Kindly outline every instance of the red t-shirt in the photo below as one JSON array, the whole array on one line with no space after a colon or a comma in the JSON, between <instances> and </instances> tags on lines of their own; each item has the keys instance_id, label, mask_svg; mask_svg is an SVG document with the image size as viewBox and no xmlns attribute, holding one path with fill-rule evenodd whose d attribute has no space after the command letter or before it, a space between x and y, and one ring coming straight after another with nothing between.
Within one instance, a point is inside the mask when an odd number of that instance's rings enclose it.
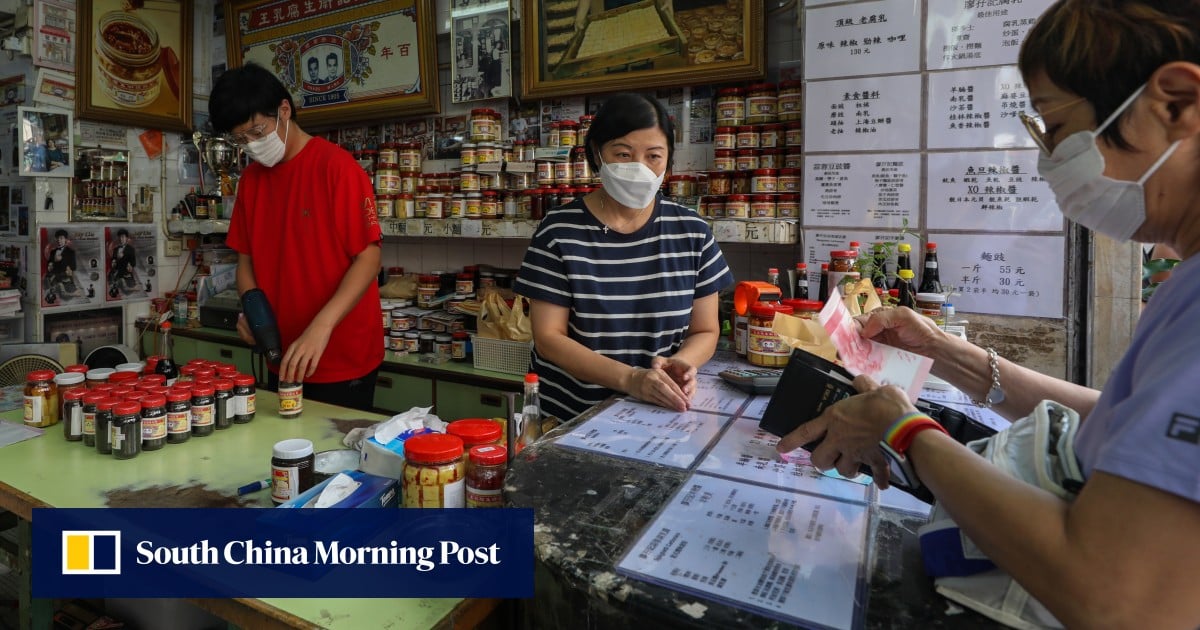
<instances>
[{"instance_id":1,"label":"red t-shirt","mask_svg":"<svg viewBox=\"0 0 1200 630\"><path fill-rule=\"evenodd\" d=\"M375 199L370 179L348 152L322 138L312 137L296 156L269 169L255 162L248 166L240 179L227 242L231 248L252 258L256 285L264 291L276 315L285 349L297 339L337 290L354 257L371 244L380 242L382 237L375 210ZM305 381L320 383L337 382L361 377L380 366L384 356L378 287L373 281L355 306L334 329L315 373Z\"/></svg>"}]
</instances>

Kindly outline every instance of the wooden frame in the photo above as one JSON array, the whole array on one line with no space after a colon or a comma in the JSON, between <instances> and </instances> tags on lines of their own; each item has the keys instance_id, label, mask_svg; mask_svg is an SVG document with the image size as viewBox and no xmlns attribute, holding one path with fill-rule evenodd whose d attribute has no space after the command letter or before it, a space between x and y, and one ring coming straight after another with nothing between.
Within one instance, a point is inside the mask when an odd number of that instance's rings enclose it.
<instances>
[{"instance_id":1,"label":"wooden frame","mask_svg":"<svg viewBox=\"0 0 1200 630\"><path fill-rule=\"evenodd\" d=\"M522 0L522 96L528 98L724 82L760 78L764 71L764 48L763 5L756 0L735 0L693 8L686 0L644 0L604 12L602 0ZM614 33L627 35L623 43Z\"/></svg>"},{"instance_id":2,"label":"wooden frame","mask_svg":"<svg viewBox=\"0 0 1200 630\"><path fill-rule=\"evenodd\" d=\"M79 44L76 50L77 85L76 112L80 118L162 130L185 131L190 130L192 102L192 38L193 0L174 2L146 2L144 8L131 11L124 10L124 0L79 0Z\"/></svg>"},{"instance_id":3,"label":"wooden frame","mask_svg":"<svg viewBox=\"0 0 1200 630\"><path fill-rule=\"evenodd\" d=\"M75 72L77 20L76 8L73 3L68 3L61 0L37 0L31 10L32 18L31 54L34 65L70 72Z\"/></svg>"},{"instance_id":4,"label":"wooden frame","mask_svg":"<svg viewBox=\"0 0 1200 630\"><path fill-rule=\"evenodd\" d=\"M436 112L440 108L435 31L436 14L433 0L351 0L348 7L301 0L224 0L228 65L232 68L252 60L275 73L292 95L298 111L297 121L308 127L332 126L352 122Z\"/></svg>"},{"instance_id":5,"label":"wooden frame","mask_svg":"<svg viewBox=\"0 0 1200 630\"><path fill-rule=\"evenodd\" d=\"M20 153L19 175L39 177L72 177L74 173L74 153L73 122L71 113L62 110L25 107L18 107L18 149Z\"/></svg>"}]
</instances>

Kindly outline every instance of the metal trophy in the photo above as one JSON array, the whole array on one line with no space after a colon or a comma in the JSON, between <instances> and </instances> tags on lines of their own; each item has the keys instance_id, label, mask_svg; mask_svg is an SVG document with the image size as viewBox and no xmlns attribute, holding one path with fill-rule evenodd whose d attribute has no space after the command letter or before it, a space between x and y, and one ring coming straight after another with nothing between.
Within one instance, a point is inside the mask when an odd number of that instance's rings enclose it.
<instances>
[{"instance_id":1,"label":"metal trophy","mask_svg":"<svg viewBox=\"0 0 1200 630\"><path fill-rule=\"evenodd\" d=\"M218 191L213 191L222 196L233 196L236 186L236 181L241 165L241 149L229 141L221 137L209 135L197 130L193 135L193 140L198 150L202 163L218 176ZM203 179L203 170L200 175Z\"/></svg>"}]
</instances>

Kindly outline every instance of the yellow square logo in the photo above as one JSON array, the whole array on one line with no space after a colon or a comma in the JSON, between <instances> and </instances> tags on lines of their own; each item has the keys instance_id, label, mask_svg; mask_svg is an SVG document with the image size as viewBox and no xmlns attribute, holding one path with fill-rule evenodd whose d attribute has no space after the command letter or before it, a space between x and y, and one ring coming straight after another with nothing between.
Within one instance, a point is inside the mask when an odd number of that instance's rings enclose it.
<instances>
[{"instance_id":1,"label":"yellow square logo","mask_svg":"<svg viewBox=\"0 0 1200 630\"><path fill-rule=\"evenodd\" d=\"M62 575L113 575L120 574L120 531L62 531Z\"/></svg>"}]
</instances>

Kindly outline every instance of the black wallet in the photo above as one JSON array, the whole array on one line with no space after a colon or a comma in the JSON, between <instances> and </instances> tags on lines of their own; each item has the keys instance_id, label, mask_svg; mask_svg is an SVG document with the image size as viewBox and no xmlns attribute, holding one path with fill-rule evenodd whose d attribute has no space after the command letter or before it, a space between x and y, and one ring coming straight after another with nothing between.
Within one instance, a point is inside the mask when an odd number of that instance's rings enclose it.
<instances>
[{"instance_id":1,"label":"black wallet","mask_svg":"<svg viewBox=\"0 0 1200 630\"><path fill-rule=\"evenodd\" d=\"M796 349L792 353L760 422L760 428L774 435L783 437L802 424L819 416L825 408L841 400L857 394L853 384L853 375L840 366L801 349ZM958 442L965 443L993 435L996 431L957 410L928 400L918 399L915 406L940 424ZM891 449L881 441L881 449L890 462L892 483L921 500L932 503L932 494L920 484L906 458ZM818 440L802 446L810 452L821 442ZM868 466L861 466L860 472L871 474Z\"/></svg>"}]
</instances>

